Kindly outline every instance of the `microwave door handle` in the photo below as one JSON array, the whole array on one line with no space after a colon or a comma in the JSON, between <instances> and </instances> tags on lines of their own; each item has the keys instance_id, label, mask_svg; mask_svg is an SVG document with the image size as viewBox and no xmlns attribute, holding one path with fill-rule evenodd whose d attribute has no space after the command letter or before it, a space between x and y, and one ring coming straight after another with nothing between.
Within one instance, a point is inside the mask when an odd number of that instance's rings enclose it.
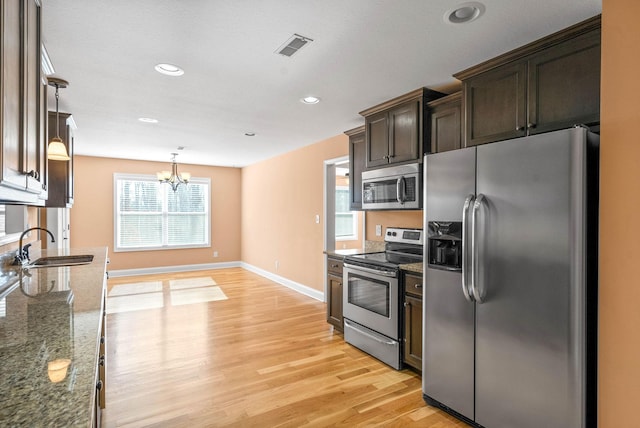
<instances>
[{"instance_id":1,"label":"microwave door handle","mask_svg":"<svg viewBox=\"0 0 640 428\"><path fill-rule=\"evenodd\" d=\"M473 303L473 297L469 285L469 261L469 235L468 231L469 225L468 212L474 201L474 195L469 194L467 197L463 206L462 215L462 288L463 294L466 300Z\"/></svg>"},{"instance_id":2,"label":"microwave door handle","mask_svg":"<svg viewBox=\"0 0 640 428\"><path fill-rule=\"evenodd\" d=\"M401 177L397 179L396 188L397 201L402 204L404 204L406 198L405 195L405 177Z\"/></svg>"}]
</instances>

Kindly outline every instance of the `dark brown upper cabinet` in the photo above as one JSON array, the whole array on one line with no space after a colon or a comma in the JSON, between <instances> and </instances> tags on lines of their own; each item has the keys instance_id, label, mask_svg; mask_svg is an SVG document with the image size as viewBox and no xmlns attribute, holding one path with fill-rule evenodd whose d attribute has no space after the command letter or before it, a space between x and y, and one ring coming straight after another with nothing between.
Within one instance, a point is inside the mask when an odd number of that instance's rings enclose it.
<instances>
[{"instance_id":1,"label":"dark brown upper cabinet","mask_svg":"<svg viewBox=\"0 0 640 428\"><path fill-rule=\"evenodd\" d=\"M72 207L74 200L74 137L75 123L71 114L65 113L58 113L49 111L48 115L49 121L49 140L56 136L59 126L59 136L64 144L71 159L66 161L49 160L48 164L49 168L49 185L48 198L46 202L46 207L60 207L58 208Z\"/></svg>"},{"instance_id":2,"label":"dark brown upper cabinet","mask_svg":"<svg viewBox=\"0 0 640 428\"><path fill-rule=\"evenodd\" d=\"M431 153L435 153L458 149L462 147L462 131L461 92L458 92L428 103L428 109L430 114L431 132Z\"/></svg>"},{"instance_id":3,"label":"dark brown upper cabinet","mask_svg":"<svg viewBox=\"0 0 640 428\"><path fill-rule=\"evenodd\" d=\"M426 88L421 88L361 112L365 119L365 169L373 169L395 164L415 162L421 162L425 147L429 147L430 134L425 134L429 127L425 125L425 106L427 102L446 95Z\"/></svg>"},{"instance_id":4,"label":"dark brown upper cabinet","mask_svg":"<svg viewBox=\"0 0 640 428\"><path fill-rule=\"evenodd\" d=\"M47 176L46 163L46 120L46 84L43 80L41 57L41 3L35 0L8 0L2 2L0 13L0 62L2 70L0 76L1 97L0 118L0 201L20 204L43 205L46 197L46 180Z\"/></svg>"},{"instance_id":5,"label":"dark brown upper cabinet","mask_svg":"<svg viewBox=\"0 0 640 428\"><path fill-rule=\"evenodd\" d=\"M355 211L362 210L362 172L365 168L365 158L366 154L365 143L365 127L361 126L344 132L349 136L349 179L350 201L350 210Z\"/></svg>"},{"instance_id":6,"label":"dark brown upper cabinet","mask_svg":"<svg viewBox=\"0 0 640 428\"><path fill-rule=\"evenodd\" d=\"M600 113L600 15L454 75L462 81L465 131L464 147L565 128L576 125L598 126Z\"/></svg>"}]
</instances>

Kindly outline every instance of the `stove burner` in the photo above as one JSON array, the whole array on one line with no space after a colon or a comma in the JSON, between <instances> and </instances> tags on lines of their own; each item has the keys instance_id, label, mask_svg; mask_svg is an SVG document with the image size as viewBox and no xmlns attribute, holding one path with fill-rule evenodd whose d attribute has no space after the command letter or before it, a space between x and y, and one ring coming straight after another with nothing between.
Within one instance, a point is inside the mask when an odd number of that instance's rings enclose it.
<instances>
[{"instance_id":1,"label":"stove burner","mask_svg":"<svg viewBox=\"0 0 640 428\"><path fill-rule=\"evenodd\" d=\"M423 249L421 237L423 231L414 229L408 229L388 228L386 235L385 251L381 252L368 253L346 256L345 263L377 269L383 269L387 271L398 271L400 265L404 264L419 263L423 262Z\"/></svg>"}]
</instances>

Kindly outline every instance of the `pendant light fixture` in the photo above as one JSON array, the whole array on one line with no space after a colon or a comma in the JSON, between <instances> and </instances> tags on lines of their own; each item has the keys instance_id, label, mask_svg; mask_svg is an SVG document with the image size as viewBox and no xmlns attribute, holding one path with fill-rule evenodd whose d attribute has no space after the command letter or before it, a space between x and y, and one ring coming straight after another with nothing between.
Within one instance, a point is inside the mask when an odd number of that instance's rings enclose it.
<instances>
[{"instance_id":1,"label":"pendant light fixture","mask_svg":"<svg viewBox=\"0 0 640 428\"><path fill-rule=\"evenodd\" d=\"M171 171L163 171L157 173L157 177L160 183L165 183L169 184L174 192L176 192L179 185L183 184L187 185L191 177L191 174L186 172L178 173L178 168L176 159L177 153L172 153L171 162L172 160L172 167Z\"/></svg>"},{"instance_id":2,"label":"pendant light fixture","mask_svg":"<svg viewBox=\"0 0 640 428\"><path fill-rule=\"evenodd\" d=\"M48 159L51 160L66 161L70 160L66 147L59 134L59 88L65 88L68 86L68 82L62 79L52 77L48 77L48 84L56 88L55 96L56 102L56 137L52 138L48 145Z\"/></svg>"}]
</instances>

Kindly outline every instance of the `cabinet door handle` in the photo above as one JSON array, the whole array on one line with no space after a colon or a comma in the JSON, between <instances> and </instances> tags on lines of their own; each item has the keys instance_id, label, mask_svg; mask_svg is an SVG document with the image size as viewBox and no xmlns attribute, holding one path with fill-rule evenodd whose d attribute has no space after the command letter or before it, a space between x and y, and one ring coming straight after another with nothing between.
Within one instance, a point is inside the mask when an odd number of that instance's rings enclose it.
<instances>
[{"instance_id":1,"label":"cabinet door handle","mask_svg":"<svg viewBox=\"0 0 640 428\"><path fill-rule=\"evenodd\" d=\"M515 131L522 131L526 128L523 126L517 126L515 129Z\"/></svg>"},{"instance_id":2,"label":"cabinet door handle","mask_svg":"<svg viewBox=\"0 0 640 428\"><path fill-rule=\"evenodd\" d=\"M96 385L96 389L99 391L102 390L103 386L103 384L102 380L99 380Z\"/></svg>"},{"instance_id":3,"label":"cabinet door handle","mask_svg":"<svg viewBox=\"0 0 640 428\"><path fill-rule=\"evenodd\" d=\"M406 302L404 302L404 306L405 308L410 306L410 303Z\"/></svg>"},{"instance_id":4,"label":"cabinet door handle","mask_svg":"<svg viewBox=\"0 0 640 428\"><path fill-rule=\"evenodd\" d=\"M337 268L340 266L337 264L332 264L331 267L333 268Z\"/></svg>"},{"instance_id":5,"label":"cabinet door handle","mask_svg":"<svg viewBox=\"0 0 640 428\"><path fill-rule=\"evenodd\" d=\"M418 289L422 288L422 284L416 284L413 286L417 289Z\"/></svg>"},{"instance_id":6,"label":"cabinet door handle","mask_svg":"<svg viewBox=\"0 0 640 428\"><path fill-rule=\"evenodd\" d=\"M527 127L528 129L532 129L536 127L536 124L534 123L528 123Z\"/></svg>"}]
</instances>

